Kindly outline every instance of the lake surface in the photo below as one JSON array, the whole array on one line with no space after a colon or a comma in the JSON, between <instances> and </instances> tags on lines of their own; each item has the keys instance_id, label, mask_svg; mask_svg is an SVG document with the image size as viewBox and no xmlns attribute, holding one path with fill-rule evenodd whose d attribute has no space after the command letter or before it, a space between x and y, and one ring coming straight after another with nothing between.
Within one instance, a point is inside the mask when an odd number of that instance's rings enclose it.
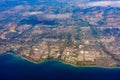
<instances>
[{"instance_id":1,"label":"lake surface","mask_svg":"<svg viewBox=\"0 0 120 80\"><path fill-rule=\"evenodd\" d=\"M0 80L120 80L120 69L118 68L114 68L110 69L104 68L88 67L74 67L70 65L61 63L61 62L50 60L51 61L46 61L42 63L38 64L35 64L26 60L23 59L17 56L8 54L3 54L5 55L0 55Z\"/></svg>"}]
</instances>

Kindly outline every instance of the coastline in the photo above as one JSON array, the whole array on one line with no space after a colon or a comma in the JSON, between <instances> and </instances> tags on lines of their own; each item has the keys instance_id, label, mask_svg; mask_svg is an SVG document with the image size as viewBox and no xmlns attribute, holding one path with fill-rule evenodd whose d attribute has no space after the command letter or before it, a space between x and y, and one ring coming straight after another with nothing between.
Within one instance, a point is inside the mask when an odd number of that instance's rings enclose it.
<instances>
[{"instance_id":1,"label":"coastline","mask_svg":"<svg viewBox=\"0 0 120 80\"><path fill-rule=\"evenodd\" d=\"M111 68L113 69L98 67L90 66L86 66L74 67L73 65L64 63L64 62L56 60L47 60L39 63L35 63L34 65L33 61L26 59L25 58L15 54L2 54L4 55L0 55L1 69L0 67L1 73L6 73L0 76L3 77L7 75L6 79L7 78L9 78L4 80L10 80L8 79L14 80L18 80L19 78L18 76L25 78L25 79L19 79L22 80L26 80L26 78L29 80L39 79L39 80L43 79L41 80L66 80L65 78L69 78L67 80L97 80L119 80L119 77L120 69L116 68ZM14 78L16 79L12 79L11 77L11 75ZM33 76L28 76L31 75ZM109 76L112 75L114 76ZM10 75L10 78L7 77L9 77ZM64 77L59 77L62 76ZM12 75L11 73L12 71ZM23 73L24 71L24 75ZM1 80L3 80L2 78Z\"/></svg>"},{"instance_id":2,"label":"coastline","mask_svg":"<svg viewBox=\"0 0 120 80\"><path fill-rule=\"evenodd\" d=\"M120 70L120 67L107 67L103 66L102 68L102 66L92 65L77 65L68 63L64 61L51 59L52 60L48 60L38 61L38 62L31 59L29 59L26 57L16 54L11 54L7 53L7 54L0 54L1 55L8 55L8 54L14 56L16 56L22 59L32 63L35 64L39 64L43 63L47 61L54 61L59 62L63 64L77 68L95 68L108 69L114 69L119 68Z\"/></svg>"}]
</instances>

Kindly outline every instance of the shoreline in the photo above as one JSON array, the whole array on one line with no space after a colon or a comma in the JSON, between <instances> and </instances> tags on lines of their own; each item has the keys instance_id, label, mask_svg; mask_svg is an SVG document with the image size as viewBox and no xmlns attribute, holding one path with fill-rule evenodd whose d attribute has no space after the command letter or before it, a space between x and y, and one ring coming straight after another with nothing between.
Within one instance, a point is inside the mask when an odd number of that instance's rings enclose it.
<instances>
[{"instance_id":1,"label":"shoreline","mask_svg":"<svg viewBox=\"0 0 120 80\"><path fill-rule=\"evenodd\" d=\"M22 59L32 63L35 64L39 64L43 63L47 61L54 61L59 62L63 64L77 68L95 68L108 69L114 69L119 68L120 70L120 67L105 67L94 65L77 65L68 63L64 61L51 59L49 60L50 59L46 60L40 61L37 62L33 60L29 59L26 57L16 54L9 54L12 55L16 56ZM0 54L1 55L8 55L8 53L6 54Z\"/></svg>"}]
</instances>

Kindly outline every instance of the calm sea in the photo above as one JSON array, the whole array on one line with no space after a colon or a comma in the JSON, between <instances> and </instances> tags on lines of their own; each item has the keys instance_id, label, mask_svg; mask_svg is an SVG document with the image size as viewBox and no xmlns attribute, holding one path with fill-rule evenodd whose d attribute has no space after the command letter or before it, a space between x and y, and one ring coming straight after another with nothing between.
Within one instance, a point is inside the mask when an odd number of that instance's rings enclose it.
<instances>
[{"instance_id":1,"label":"calm sea","mask_svg":"<svg viewBox=\"0 0 120 80\"><path fill-rule=\"evenodd\" d=\"M120 80L120 70L119 68L109 69L104 68L88 67L74 67L67 64L64 64L60 62L56 61L46 61L42 63L38 64L35 64L31 62L25 60L17 56L8 54L7 55L3 54L5 55L0 55L0 80Z\"/></svg>"}]
</instances>

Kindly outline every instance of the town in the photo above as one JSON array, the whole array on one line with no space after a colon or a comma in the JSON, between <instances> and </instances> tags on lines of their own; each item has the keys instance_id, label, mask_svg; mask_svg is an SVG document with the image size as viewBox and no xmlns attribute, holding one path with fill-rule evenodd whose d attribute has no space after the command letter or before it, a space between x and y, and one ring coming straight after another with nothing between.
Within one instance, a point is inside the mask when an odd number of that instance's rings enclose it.
<instances>
[{"instance_id":1,"label":"town","mask_svg":"<svg viewBox=\"0 0 120 80\"><path fill-rule=\"evenodd\" d=\"M19 6L14 5L14 7L11 6L11 8L7 10L2 10L0 13L0 54L4 54L8 53L12 50L13 51L18 55L32 61L37 63L41 62L45 60L57 60L74 65L81 66L93 66L112 67L119 66L120 64L120 25L120 13L120 8L104 7L86 7L82 8L77 5L79 4L73 5L75 6L65 3L57 2L59 3L52 3L48 5L43 1L43 2L38 3L38 5L34 5L32 6L28 4L19 5ZM45 3L42 6L41 3Z\"/></svg>"}]
</instances>

